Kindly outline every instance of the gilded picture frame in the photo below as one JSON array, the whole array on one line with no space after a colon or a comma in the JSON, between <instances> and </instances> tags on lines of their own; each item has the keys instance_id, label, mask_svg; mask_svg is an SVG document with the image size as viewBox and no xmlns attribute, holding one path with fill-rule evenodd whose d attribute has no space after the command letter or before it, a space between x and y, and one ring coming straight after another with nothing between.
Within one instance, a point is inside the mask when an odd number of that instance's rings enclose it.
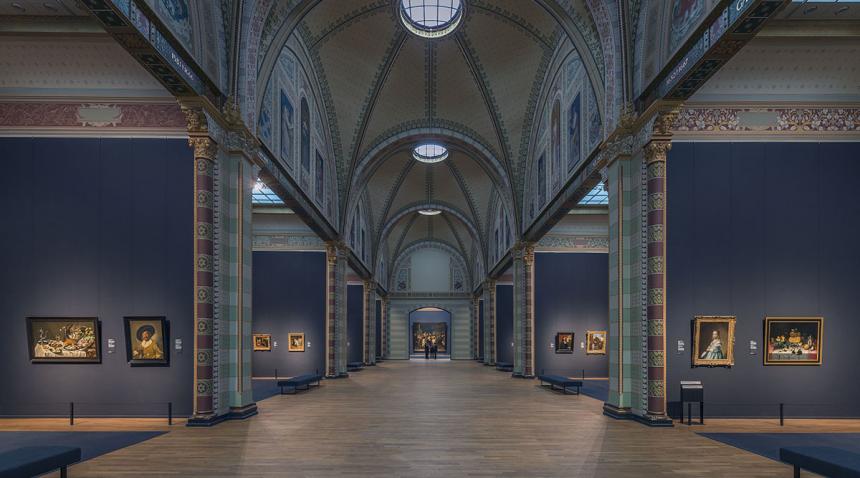
<instances>
[{"instance_id":1,"label":"gilded picture frame","mask_svg":"<svg viewBox=\"0 0 860 478\"><path fill-rule=\"evenodd\" d=\"M253 334L253 351L271 351L272 347L271 344L271 334Z\"/></svg>"},{"instance_id":2,"label":"gilded picture frame","mask_svg":"<svg viewBox=\"0 0 860 478\"><path fill-rule=\"evenodd\" d=\"M694 367L704 366L711 367L730 367L734 365L734 353L736 320L736 316L696 316L693 321L693 332L692 363Z\"/></svg>"},{"instance_id":3,"label":"gilded picture frame","mask_svg":"<svg viewBox=\"0 0 860 478\"><path fill-rule=\"evenodd\" d=\"M126 355L128 363L132 366L169 366L169 323L164 316L155 317L143 316L126 316L124 320Z\"/></svg>"},{"instance_id":4,"label":"gilded picture frame","mask_svg":"<svg viewBox=\"0 0 860 478\"><path fill-rule=\"evenodd\" d=\"M817 366L822 364L824 343L823 339L824 331L824 317L766 317L764 325L764 345L765 349L763 355L764 365L808 365Z\"/></svg>"},{"instance_id":5,"label":"gilded picture frame","mask_svg":"<svg viewBox=\"0 0 860 478\"><path fill-rule=\"evenodd\" d=\"M606 355L607 337L607 331L586 331L586 355Z\"/></svg>"},{"instance_id":6,"label":"gilded picture frame","mask_svg":"<svg viewBox=\"0 0 860 478\"><path fill-rule=\"evenodd\" d=\"M305 352L305 333L288 333L288 352Z\"/></svg>"},{"instance_id":7,"label":"gilded picture frame","mask_svg":"<svg viewBox=\"0 0 860 478\"><path fill-rule=\"evenodd\" d=\"M31 363L101 363L101 336L100 323L97 317L27 317L26 321L28 350Z\"/></svg>"}]
</instances>

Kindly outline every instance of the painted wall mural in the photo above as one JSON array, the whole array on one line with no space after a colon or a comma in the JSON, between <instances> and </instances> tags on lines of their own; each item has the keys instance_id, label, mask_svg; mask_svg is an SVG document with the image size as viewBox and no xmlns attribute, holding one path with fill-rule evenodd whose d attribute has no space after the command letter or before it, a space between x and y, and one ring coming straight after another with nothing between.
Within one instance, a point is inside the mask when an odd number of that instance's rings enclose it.
<instances>
[{"instance_id":1,"label":"painted wall mural","mask_svg":"<svg viewBox=\"0 0 860 478\"><path fill-rule=\"evenodd\" d=\"M499 195L494 195L493 202L491 208L491 220L490 228L492 241L488 251L489 257L487 263L490 264L490 268L508 251L513 244L514 240L514 233L512 227L513 218L512 213L505 203ZM483 277L483 273L474 275L476 277Z\"/></svg>"},{"instance_id":2,"label":"painted wall mural","mask_svg":"<svg viewBox=\"0 0 860 478\"><path fill-rule=\"evenodd\" d=\"M575 174L585 158L599 145L604 136L604 122L599 98L591 82L580 57L574 48L570 48L567 57L557 63L555 72L551 74L543 105L538 108L536 120L540 126L535 135L530 155L532 159L528 167L524 200L524 226L527 228L571 176Z\"/></svg>"},{"instance_id":3,"label":"painted wall mural","mask_svg":"<svg viewBox=\"0 0 860 478\"><path fill-rule=\"evenodd\" d=\"M414 243L403 251L395 263L395 271L390 290L397 293L464 293L472 290L472 283L466 261L458 251L451 245L441 241L432 240Z\"/></svg>"},{"instance_id":4,"label":"painted wall mural","mask_svg":"<svg viewBox=\"0 0 860 478\"><path fill-rule=\"evenodd\" d=\"M305 66L294 53L294 45L288 44L280 54L269 82L262 96L262 104L258 113L257 131L259 139L273 153L299 186L316 205L321 213L336 227L338 214L336 167L333 161L333 154L327 132L321 124L323 113L310 74L313 70Z\"/></svg>"}]
</instances>

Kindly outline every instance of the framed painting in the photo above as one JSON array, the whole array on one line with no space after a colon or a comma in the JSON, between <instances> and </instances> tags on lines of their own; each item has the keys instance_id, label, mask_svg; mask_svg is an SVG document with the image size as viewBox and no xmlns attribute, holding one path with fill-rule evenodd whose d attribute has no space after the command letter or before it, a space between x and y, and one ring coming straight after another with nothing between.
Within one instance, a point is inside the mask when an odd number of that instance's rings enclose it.
<instances>
[{"instance_id":1,"label":"framed painting","mask_svg":"<svg viewBox=\"0 0 860 478\"><path fill-rule=\"evenodd\" d=\"M169 366L169 325L164 317L124 317L127 360L131 366Z\"/></svg>"},{"instance_id":2,"label":"framed painting","mask_svg":"<svg viewBox=\"0 0 860 478\"><path fill-rule=\"evenodd\" d=\"M27 336L30 359L32 363L101 363L100 331L98 318L93 317L27 317Z\"/></svg>"},{"instance_id":3,"label":"framed painting","mask_svg":"<svg viewBox=\"0 0 860 478\"><path fill-rule=\"evenodd\" d=\"M692 358L693 366L729 367L734 365L735 324L737 319L733 316L696 316L693 321L693 337Z\"/></svg>"},{"instance_id":4,"label":"framed painting","mask_svg":"<svg viewBox=\"0 0 860 478\"><path fill-rule=\"evenodd\" d=\"M559 332L556 334L555 345L555 353L560 354L573 354L574 332Z\"/></svg>"},{"instance_id":5,"label":"framed painting","mask_svg":"<svg viewBox=\"0 0 860 478\"><path fill-rule=\"evenodd\" d=\"M271 334L253 334L253 351L271 351Z\"/></svg>"},{"instance_id":6,"label":"framed painting","mask_svg":"<svg viewBox=\"0 0 860 478\"><path fill-rule=\"evenodd\" d=\"M599 355L606 355L606 345L607 331L586 331L586 354L590 355L594 354Z\"/></svg>"},{"instance_id":7,"label":"framed painting","mask_svg":"<svg viewBox=\"0 0 860 478\"><path fill-rule=\"evenodd\" d=\"M288 352L305 352L305 337L304 333L288 333Z\"/></svg>"},{"instance_id":8,"label":"framed painting","mask_svg":"<svg viewBox=\"0 0 860 478\"><path fill-rule=\"evenodd\" d=\"M823 317L766 317L765 322L764 341L766 345L766 351L764 355L764 365L821 365L823 348Z\"/></svg>"}]
</instances>

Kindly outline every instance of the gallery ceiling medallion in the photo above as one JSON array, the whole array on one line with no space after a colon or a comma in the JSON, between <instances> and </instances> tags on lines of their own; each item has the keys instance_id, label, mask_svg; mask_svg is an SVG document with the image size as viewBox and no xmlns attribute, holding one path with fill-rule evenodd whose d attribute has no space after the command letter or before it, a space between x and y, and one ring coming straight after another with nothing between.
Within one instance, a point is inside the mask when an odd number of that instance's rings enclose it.
<instances>
[{"instance_id":1,"label":"gallery ceiling medallion","mask_svg":"<svg viewBox=\"0 0 860 478\"><path fill-rule=\"evenodd\" d=\"M405 27L414 34L426 38L440 38L453 32L461 22L463 15L463 0L400 0L400 18Z\"/></svg>"},{"instance_id":2,"label":"gallery ceiling medallion","mask_svg":"<svg viewBox=\"0 0 860 478\"><path fill-rule=\"evenodd\" d=\"M447 148L441 145L432 143L424 143L417 146L413 149L413 158L419 162L431 164L441 162L448 158L449 154Z\"/></svg>"},{"instance_id":3,"label":"gallery ceiling medallion","mask_svg":"<svg viewBox=\"0 0 860 478\"><path fill-rule=\"evenodd\" d=\"M433 216L441 214L443 212L439 209L433 208L432 206L428 204L427 207L419 210L418 213L425 216Z\"/></svg>"}]
</instances>

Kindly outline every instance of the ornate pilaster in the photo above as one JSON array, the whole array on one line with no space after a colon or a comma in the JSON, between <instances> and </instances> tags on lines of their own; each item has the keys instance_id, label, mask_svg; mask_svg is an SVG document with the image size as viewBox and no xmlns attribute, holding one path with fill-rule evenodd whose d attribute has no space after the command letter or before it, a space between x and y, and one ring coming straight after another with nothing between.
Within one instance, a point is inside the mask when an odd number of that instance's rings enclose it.
<instances>
[{"instance_id":1,"label":"ornate pilaster","mask_svg":"<svg viewBox=\"0 0 860 478\"><path fill-rule=\"evenodd\" d=\"M375 283L372 281L364 281L364 307L363 322L364 338L363 361L365 365L375 365L376 361L376 337L375 304Z\"/></svg>"},{"instance_id":2,"label":"ornate pilaster","mask_svg":"<svg viewBox=\"0 0 860 478\"><path fill-rule=\"evenodd\" d=\"M485 351L484 362L487 365L496 365L496 280L487 280L484 285L484 305L485 309L484 324L485 330L484 339L485 343L484 350Z\"/></svg>"},{"instance_id":3,"label":"ornate pilaster","mask_svg":"<svg viewBox=\"0 0 860 478\"><path fill-rule=\"evenodd\" d=\"M479 296L476 295L472 297L471 312L472 337L470 350L472 359L478 359L480 347L479 345L480 333L479 328L480 322L479 318L480 311L479 309L480 305Z\"/></svg>"},{"instance_id":4,"label":"ornate pilaster","mask_svg":"<svg viewBox=\"0 0 860 478\"><path fill-rule=\"evenodd\" d=\"M329 242L326 247L327 261L327 275L326 334L327 338L326 345L326 378L335 378L347 376L347 359L346 342L347 338L346 307L346 264L347 258L345 246L339 243Z\"/></svg>"},{"instance_id":5,"label":"ornate pilaster","mask_svg":"<svg viewBox=\"0 0 860 478\"><path fill-rule=\"evenodd\" d=\"M651 139L645 146L645 156L647 188L646 223L647 251L646 309L647 331L647 419L653 421L666 421L666 371L665 367L666 341L665 337L666 285L665 264L666 250L665 246L666 228L666 166L667 154L671 147L671 127L677 116L677 111L660 113L654 122L654 132Z\"/></svg>"},{"instance_id":6,"label":"ornate pilaster","mask_svg":"<svg viewBox=\"0 0 860 478\"><path fill-rule=\"evenodd\" d=\"M513 375L526 378L534 377L534 243L517 243L512 250L514 269L514 366Z\"/></svg>"},{"instance_id":7,"label":"ornate pilaster","mask_svg":"<svg viewBox=\"0 0 860 478\"><path fill-rule=\"evenodd\" d=\"M205 135L205 129L196 127L203 113L199 111L188 114L190 131L194 128L188 142L193 149L195 174L194 179L194 318L194 343L195 365L194 412L191 421L205 422L214 418L216 414L214 403L214 327L215 297L214 279L215 275L214 210L214 175L217 146L213 139Z\"/></svg>"}]
</instances>

